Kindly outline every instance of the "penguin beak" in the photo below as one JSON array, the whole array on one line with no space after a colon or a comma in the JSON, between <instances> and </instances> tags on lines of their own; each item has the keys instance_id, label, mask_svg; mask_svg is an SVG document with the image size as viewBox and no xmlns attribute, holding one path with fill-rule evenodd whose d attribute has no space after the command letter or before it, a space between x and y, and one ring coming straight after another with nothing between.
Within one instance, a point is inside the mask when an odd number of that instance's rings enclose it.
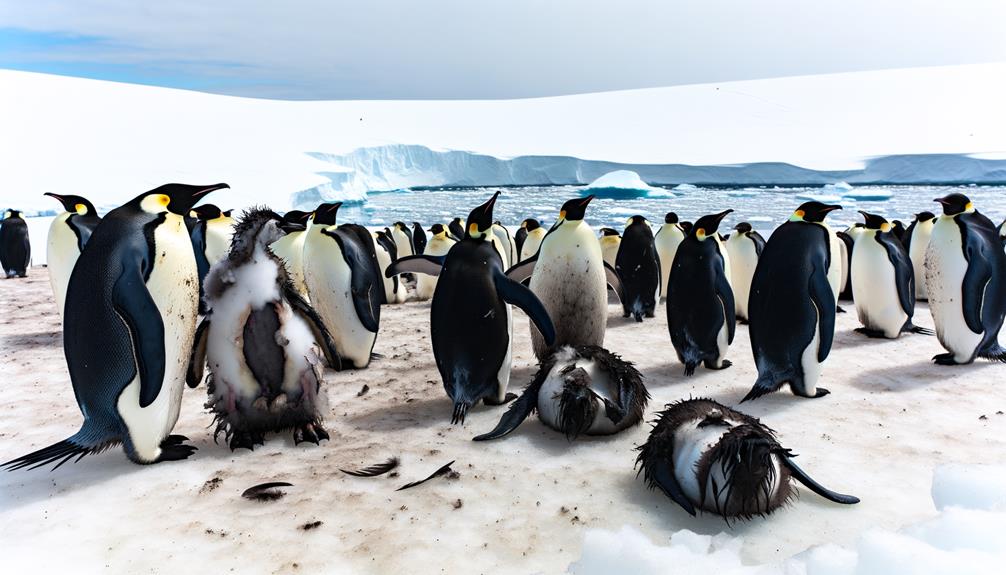
<instances>
[{"instance_id":1,"label":"penguin beak","mask_svg":"<svg viewBox=\"0 0 1006 575\"><path fill-rule=\"evenodd\" d=\"M717 223L721 222L726 216L734 211L733 209L728 209L724 211L717 214L716 215L716 219Z\"/></svg>"},{"instance_id":2,"label":"penguin beak","mask_svg":"<svg viewBox=\"0 0 1006 575\"><path fill-rule=\"evenodd\" d=\"M57 194L48 192L43 194L43 195L51 197L63 203L64 199L65 198Z\"/></svg>"},{"instance_id":3,"label":"penguin beak","mask_svg":"<svg viewBox=\"0 0 1006 575\"><path fill-rule=\"evenodd\" d=\"M586 198L585 197L581 203L582 206L586 207L595 197L595 195L591 194L592 195L588 195Z\"/></svg>"},{"instance_id":4,"label":"penguin beak","mask_svg":"<svg viewBox=\"0 0 1006 575\"><path fill-rule=\"evenodd\" d=\"M932 201L937 202L943 205L948 205L949 202L948 202L947 198L943 197L945 198L937 198Z\"/></svg>"},{"instance_id":5,"label":"penguin beak","mask_svg":"<svg viewBox=\"0 0 1006 575\"><path fill-rule=\"evenodd\" d=\"M231 187L225 183L212 184L214 185L207 186L199 190L192 194L192 197L197 200L202 197L211 192L221 189L228 189Z\"/></svg>"},{"instance_id":6,"label":"penguin beak","mask_svg":"<svg viewBox=\"0 0 1006 575\"><path fill-rule=\"evenodd\" d=\"M167 210L182 216L187 215L194 205L211 192L221 189L229 188L229 185L225 183L220 183L207 186L185 186L168 193L171 195L171 202Z\"/></svg>"},{"instance_id":7,"label":"penguin beak","mask_svg":"<svg viewBox=\"0 0 1006 575\"><path fill-rule=\"evenodd\" d=\"M828 213L832 211L838 210L842 210L843 208L839 205L827 205L829 206L825 206L822 210L824 213Z\"/></svg>"}]
</instances>

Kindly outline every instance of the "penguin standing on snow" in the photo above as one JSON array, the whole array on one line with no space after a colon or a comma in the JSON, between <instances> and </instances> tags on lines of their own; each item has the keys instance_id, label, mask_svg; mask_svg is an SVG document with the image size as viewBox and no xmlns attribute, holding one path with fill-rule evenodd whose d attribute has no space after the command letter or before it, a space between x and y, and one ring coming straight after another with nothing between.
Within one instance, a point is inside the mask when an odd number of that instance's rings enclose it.
<instances>
[{"instance_id":1,"label":"penguin standing on snow","mask_svg":"<svg viewBox=\"0 0 1006 575\"><path fill-rule=\"evenodd\" d=\"M866 229L861 235L853 255L852 266L854 274L853 295L859 319L863 326L855 331L869 337L895 339L903 332L908 332L932 335L930 330L913 325L915 298L914 278L911 262L903 245L894 235L892 224L881 216L860 211L865 219Z\"/></svg>"},{"instance_id":2,"label":"penguin standing on snow","mask_svg":"<svg viewBox=\"0 0 1006 575\"><path fill-rule=\"evenodd\" d=\"M616 433L641 422L649 396L640 374L631 363L626 362L617 355L596 346L564 347L558 349L541 364L535 377L491 432L475 437L475 441L495 439L508 435L536 409L542 422L573 440L580 435L608 435Z\"/></svg>"},{"instance_id":3,"label":"penguin standing on snow","mask_svg":"<svg viewBox=\"0 0 1006 575\"><path fill-rule=\"evenodd\" d=\"M660 282L660 295L661 301L666 299L669 275L678 246L684 240L686 233L679 221L676 213L668 212L665 216L665 222L658 231L654 239L658 255L661 275Z\"/></svg>"},{"instance_id":4,"label":"penguin standing on snow","mask_svg":"<svg viewBox=\"0 0 1006 575\"><path fill-rule=\"evenodd\" d=\"M499 191L490 200L472 210L468 218L468 232L461 241L452 246L446 256L423 255L399 259L386 274L413 272L439 276L431 307L431 336L435 360L447 393L454 405L451 423L463 423L468 410L480 400L487 405L500 405L517 397L506 393L511 370L512 318L508 303L520 307L543 334L549 346L555 339L555 329L543 305L529 289L510 279L504 273L500 252L496 246L492 214Z\"/></svg>"},{"instance_id":5,"label":"penguin standing on snow","mask_svg":"<svg viewBox=\"0 0 1006 575\"><path fill-rule=\"evenodd\" d=\"M418 255L424 254L427 244L427 237L425 231L419 222L413 222L412 230L413 246L415 250L415 254Z\"/></svg>"},{"instance_id":6,"label":"penguin standing on snow","mask_svg":"<svg viewBox=\"0 0 1006 575\"><path fill-rule=\"evenodd\" d=\"M375 244L375 252L382 278L384 293L384 302L390 304L404 303L407 298L407 289L403 281L400 281L398 274L388 278L384 274L393 262L397 260L398 256L397 248L394 241L389 232L380 230L371 234Z\"/></svg>"},{"instance_id":7,"label":"penguin standing on snow","mask_svg":"<svg viewBox=\"0 0 1006 575\"><path fill-rule=\"evenodd\" d=\"M654 313L660 274L653 233L647 220L643 216L637 215L630 218L624 230L617 255L615 269L623 286L623 317L633 316L637 322L642 322L644 314L648 319L654 317Z\"/></svg>"},{"instance_id":8,"label":"penguin standing on snow","mask_svg":"<svg viewBox=\"0 0 1006 575\"><path fill-rule=\"evenodd\" d=\"M339 360L335 345L320 318L294 288L283 262L269 247L281 238L283 218L267 209L252 209L244 214L235 227L232 246L229 256L211 268L205 287L208 312L197 329L187 381L193 388L201 381L203 364L209 365L208 400L206 405L215 416L216 426L214 438L223 433L231 449L242 448L252 449L264 441L264 434L292 429L295 443L306 441L316 443L330 437L321 425L326 404L321 385L321 357L338 370Z\"/></svg>"},{"instance_id":9,"label":"penguin standing on snow","mask_svg":"<svg viewBox=\"0 0 1006 575\"><path fill-rule=\"evenodd\" d=\"M751 283L758 261L765 244L763 237L747 222L741 222L734 227L736 233L732 234L724 244L729 255L729 263L731 270L730 283L734 293L735 306L737 320L742 323L747 323L748 315L748 300Z\"/></svg>"},{"instance_id":10,"label":"penguin standing on snow","mask_svg":"<svg viewBox=\"0 0 1006 575\"><path fill-rule=\"evenodd\" d=\"M204 204L193 209L200 225L204 230L203 234L205 238L205 255L210 267L226 257L230 248L235 221L231 216L231 210L221 211L219 207L212 204Z\"/></svg>"},{"instance_id":11,"label":"penguin standing on snow","mask_svg":"<svg viewBox=\"0 0 1006 575\"><path fill-rule=\"evenodd\" d=\"M456 217L449 223L448 228L451 234L459 241L465 237L464 221L463 223L460 217Z\"/></svg>"},{"instance_id":12,"label":"penguin standing on snow","mask_svg":"<svg viewBox=\"0 0 1006 575\"><path fill-rule=\"evenodd\" d=\"M504 255L504 266L507 268L518 263L517 256L514 243L510 235L509 230L498 221L493 223L493 231L500 243L500 246Z\"/></svg>"},{"instance_id":13,"label":"penguin standing on snow","mask_svg":"<svg viewBox=\"0 0 1006 575\"><path fill-rule=\"evenodd\" d=\"M851 266L854 241L851 235L847 231L837 231L836 235L840 241L840 257L842 258L841 267L840 289L839 300L853 300L851 273Z\"/></svg>"},{"instance_id":14,"label":"penguin standing on snow","mask_svg":"<svg viewBox=\"0 0 1006 575\"><path fill-rule=\"evenodd\" d=\"M23 278L27 276L27 269L30 263L30 242L27 224L18 210L9 209L5 212L4 217L0 224L0 264L6 277L10 278L16 276Z\"/></svg>"},{"instance_id":15,"label":"penguin standing on snow","mask_svg":"<svg viewBox=\"0 0 1006 575\"><path fill-rule=\"evenodd\" d=\"M396 222L391 230L391 234L396 245L398 257L404 257L417 254L413 244L413 236L411 231L404 222Z\"/></svg>"},{"instance_id":16,"label":"penguin standing on snow","mask_svg":"<svg viewBox=\"0 0 1006 575\"><path fill-rule=\"evenodd\" d=\"M696 398L669 404L660 415L645 444L640 447L637 461L649 489L659 489L693 517L700 510L728 518L750 519L756 515L767 515L787 503L795 495L791 480L795 479L815 493L831 501L842 504L857 504L858 498L833 492L815 481L793 462L794 455L779 443L773 431L754 418L709 399Z\"/></svg>"},{"instance_id":17,"label":"penguin standing on snow","mask_svg":"<svg viewBox=\"0 0 1006 575\"><path fill-rule=\"evenodd\" d=\"M722 255L722 246L717 240L717 229L722 219L733 210L728 210L716 214L704 216L697 221L689 234L678 247L668 284L666 309L670 336L679 360L685 365L685 375L692 375L700 362L709 369L724 369L732 365L724 358L735 333L735 306L733 292L726 275L726 262Z\"/></svg>"},{"instance_id":18,"label":"penguin standing on snow","mask_svg":"<svg viewBox=\"0 0 1006 575\"><path fill-rule=\"evenodd\" d=\"M47 264L50 275L50 280L60 315L63 316L66 290L74 265L100 220L92 203L83 197L74 195L59 195L52 193L45 193L61 203L64 211L55 217L49 229L47 241Z\"/></svg>"},{"instance_id":19,"label":"penguin standing on snow","mask_svg":"<svg viewBox=\"0 0 1006 575\"><path fill-rule=\"evenodd\" d=\"M312 213L296 210L292 210L284 214L282 222L277 225L286 233L269 247L272 252L283 260L291 282L301 297L308 299L307 290L304 278L303 246L306 238L307 225Z\"/></svg>"},{"instance_id":20,"label":"penguin standing on snow","mask_svg":"<svg viewBox=\"0 0 1006 575\"><path fill-rule=\"evenodd\" d=\"M842 207L813 201L802 204L786 222L774 231L767 242L754 275L749 300L750 340L759 377L743 402L777 390L788 382L793 393L803 397L821 397L830 392L817 386L822 364L829 355L834 335L836 308L835 294L829 281L828 272L838 254L831 251L831 231L823 222L828 213Z\"/></svg>"},{"instance_id":21,"label":"penguin standing on snow","mask_svg":"<svg viewBox=\"0 0 1006 575\"><path fill-rule=\"evenodd\" d=\"M86 249L80 254L68 284L64 320L64 350L75 395L85 419L79 432L65 440L2 465L11 469L58 463L100 452L122 442L128 457L136 463L153 463L188 458L196 448L182 444L187 438L170 434L177 420L196 326L198 303L198 281L195 260L184 218L193 205L207 194L228 185L193 186L170 183L140 195L106 215L91 236Z\"/></svg>"},{"instance_id":22,"label":"penguin standing on snow","mask_svg":"<svg viewBox=\"0 0 1006 575\"><path fill-rule=\"evenodd\" d=\"M441 224L434 224L430 229L432 236L427 246L425 254L434 257L442 257L447 255L452 247L457 243L449 234L447 228ZM419 300L430 300L434 295L439 277L427 274L418 274L416 295Z\"/></svg>"},{"instance_id":23,"label":"penguin standing on snow","mask_svg":"<svg viewBox=\"0 0 1006 575\"><path fill-rule=\"evenodd\" d=\"M519 245L519 260L522 262L536 255L547 232L536 219L530 218L523 221L520 228L525 232L525 238Z\"/></svg>"},{"instance_id":24,"label":"penguin standing on snow","mask_svg":"<svg viewBox=\"0 0 1006 575\"><path fill-rule=\"evenodd\" d=\"M916 215L906 232L903 242L906 248L913 267L913 274L915 285L915 295L917 301L925 301L929 298L926 290L925 269L924 265L926 251L937 219L935 215L927 211L923 211Z\"/></svg>"},{"instance_id":25,"label":"penguin standing on snow","mask_svg":"<svg viewBox=\"0 0 1006 575\"><path fill-rule=\"evenodd\" d=\"M602 252L602 259L608 265L615 268L616 260L621 241L621 237L618 231L612 228L602 228L600 231L599 242Z\"/></svg>"},{"instance_id":26,"label":"penguin standing on snow","mask_svg":"<svg viewBox=\"0 0 1006 575\"><path fill-rule=\"evenodd\" d=\"M975 209L969 198L962 194L954 193L936 200L943 205L943 213L935 224L925 257L926 281L930 307L939 341L948 352L933 357L938 365L968 364L978 357L1006 363L1006 351L999 345L997 338L1006 314L1006 255L1000 242L996 228L989 219Z\"/></svg>"}]
</instances>

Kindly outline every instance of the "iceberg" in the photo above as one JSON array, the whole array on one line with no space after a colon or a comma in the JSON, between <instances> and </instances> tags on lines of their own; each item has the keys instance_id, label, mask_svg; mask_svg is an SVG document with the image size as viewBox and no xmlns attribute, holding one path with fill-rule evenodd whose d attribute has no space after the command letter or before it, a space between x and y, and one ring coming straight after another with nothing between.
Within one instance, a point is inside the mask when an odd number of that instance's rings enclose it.
<instances>
[{"instance_id":1,"label":"iceberg","mask_svg":"<svg viewBox=\"0 0 1006 575\"><path fill-rule=\"evenodd\" d=\"M653 192L665 196L670 193L665 189L653 187L644 182L636 172L629 170L617 170L605 174L596 179L586 186L584 193L591 194L599 198L623 199L649 197Z\"/></svg>"},{"instance_id":2,"label":"iceberg","mask_svg":"<svg viewBox=\"0 0 1006 575\"><path fill-rule=\"evenodd\" d=\"M862 201L884 201L893 197L893 193L890 189L876 188L856 188L847 192L843 196L844 199L848 199Z\"/></svg>"}]
</instances>

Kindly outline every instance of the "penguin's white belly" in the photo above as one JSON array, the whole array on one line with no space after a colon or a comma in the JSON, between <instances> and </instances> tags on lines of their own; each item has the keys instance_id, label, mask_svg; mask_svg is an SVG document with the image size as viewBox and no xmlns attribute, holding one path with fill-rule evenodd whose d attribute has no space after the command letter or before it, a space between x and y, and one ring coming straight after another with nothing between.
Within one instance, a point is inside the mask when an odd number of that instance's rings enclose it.
<instances>
[{"instance_id":1,"label":"penguin's white belly","mask_svg":"<svg viewBox=\"0 0 1006 575\"><path fill-rule=\"evenodd\" d=\"M684 237L683 233L678 230L665 229L669 226L673 226L673 224L666 224L658 232L655 238L655 243L659 261L661 274L660 293L660 297L666 297L669 276L673 262L678 246Z\"/></svg>"},{"instance_id":2,"label":"penguin's white belly","mask_svg":"<svg viewBox=\"0 0 1006 575\"><path fill-rule=\"evenodd\" d=\"M50 227L47 239L47 264L50 276L50 281L60 316L64 315L65 300L69 279L79 254L77 237L66 222L71 213L65 212L55 218Z\"/></svg>"},{"instance_id":3,"label":"penguin's white belly","mask_svg":"<svg viewBox=\"0 0 1006 575\"><path fill-rule=\"evenodd\" d=\"M206 237L206 245L205 254L209 263L211 266L225 258L229 252L231 240L233 233L233 220L229 218L218 218L218 219L207 222Z\"/></svg>"},{"instance_id":4,"label":"penguin's white belly","mask_svg":"<svg viewBox=\"0 0 1006 575\"><path fill-rule=\"evenodd\" d=\"M953 218L941 216L934 228L926 253L925 263L926 283L930 307L939 341L947 350L954 354L955 362L966 363L971 361L983 335L972 332L964 319L962 301L963 282L968 264L963 254L961 233Z\"/></svg>"},{"instance_id":5,"label":"penguin's white belly","mask_svg":"<svg viewBox=\"0 0 1006 575\"><path fill-rule=\"evenodd\" d=\"M521 249L520 260L522 261L533 257L538 251L546 232L543 228L537 228L529 232Z\"/></svg>"},{"instance_id":6,"label":"penguin's white belly","mask_svg":"<svg viewBox=\"0 0 1006 575\"><path fill-rule=\"evenodd\" d=\"M754 242L741 234L736 237L732 236L726 243L732 279L731 284L734 294L736 315L745 319L748 317L748 301L753 275L758 263L758 257Z\"/></svg>"},{"instance_id":7,"label":"penguin's white belly","mask_svg":"<svg viewBox=\"0 0 1006 575\"><path fill-rule=\"evenodd\" d=\"M908 317L900 304L894 270L885 248L876 242L872 233L865 234L854 250L852 263L853 297L860 322L868 329L881 330L887 338L897 338Z\"/></svg>"},{"instance_id":8,"label":"penguin's white belly","mask_svg":"<svg viewBox=\"0 0 1006 575\"><path fill-rule=\"evenodd\" d=\"M828 231L830 260L827 274L827 278L832 289L835 300L837 303L839 294L841 290L841 263L839 259L841 252L840 245L842 242L834 231L824 223L818 223Z\"/></svg>"},{"instance_id":9,"label":"penguin's white belly","mask_svg":"<svg viewBox=\"0 0 1006 575\"><path fill-rule=\"evenodd\" d=\"M607 435L615 433L630 425L630 418L626 417L618 426L607 417L603 398L615 403L619 402L619 393L607 373L599 368L595 361L577 357L573 368L583 368L590 377L590 389L599 397L595 397L595 416L588 429L584 432L588 435ZM556 363L538 392L538 413L541 420L554 429L561 429L560 418L560 400L565 385L560 372L569 365L569 361Z\"/></svg>"},{"instance_id":10,"label":"penguin's white belly","mask_svg":"<svg viewBox=\"0 0 1006 575\"><path fill-rule=\"evenodd\" d=\"M925 262L926 253L933 229L933 223L929 222L918 222L913 230L911 241L909 248L909 255L912 262L915 282L916 300L924 300L928 299L928 293L926 285Z\"/></svg>"},{"instance_id":11,"label":"penguin's white belly","mask_svg":"<svg viewBox=\"0 0 1006 575\"><path fill-rule=\"evenodd\" d=\"M497 387L496 402L502 402L506 397L506 393L509 383L511 370L513 341L513 324L512 309L509 304L503 304L507 314L507 324L508 340L506 353L497 375Z\"/></svg>"},{"instance_id":12,"label":"penguin's white belly","mask_svg":"<svg viewBox=\"0 0 1006 575\"><path fill-rule=\"evenodd\" d=\"M308 297L304 276L303 263L303 249L306 232L293 232L274 242L270 247L275 254L284 260L286 269L294 287L304 298Z\"/></svg>"},{"instance_id":13,"label":"penguin's white belly","mask_svg":"<svg viewBox=\"0 0 1006 575\"><path fill-rule=\"evenodd\" d=\"M178 418L185 376L193 340L198 310L198 275L191 241L183 219L175 214L168 214L166 221L155 229L154 245L156 252L153 267L146 286L158 309L164 325L165 372L160 391L153 403L146 407L140 407L140 376L135 377L122 392L117 402L117 410L126 426L137 457L144 462L155 462L161 454L160 443L171 432Z\"/></svg>"},{"instance_id":14,"label":"penguin's white belly","mask_svg":"<svg viewBox=\"0 0 1006 575\"><path fill-rule=\"evenodd\" d=\"M848 251L848 247L844 241L839 241L840 272L839 288L840 293L844 291L848 285L848 281L850 270L850 260Z\"/></svg>"},{"instance_id":15,"label":"penguin's white belly","mask_svg":"<svg viewBox=\"0 0 1006 575\"><path fill-rule=\"evenodd\" d=\"M725 359L729 346L729 327L726 320L726 311L721 300L721 308L723 311L723 324L717 334L717 345L718 355L714 362L715 367L720 368L723 364L723 360Z\"/></svg>"},{"instance_id":16,"label":"penguin's white belly","mask_svg":"<svg viewBox=\"0 0 1006 575\"><path fill-rule=\"evenodd\" d=\"M602 253L602 260L613 268L614 268L616 262L617 254L620 244L620 240L616 239L609 239L605 237L600 240L600 242Z\"/></svg>"},{"instance_id":17,"label":"penguin's white belly","mask_svg":"<svg viewBox=\"0 0 1006 575\"><path fill-rule=\"evenodd\" d=\"M438 282L438 277L425 274L416 274L417 278L417 293L420 300L427 300L432 298ZM445 256L453 246L455 242L446 238L442 239L435 236L428 244L426 248L425 255L434 256Z\"/></svg>"},{"instance_id":18,"label":"penguin's white belly","mask_svg":"<svg viewBox=\"0 0 1006 575\"><path fill-rule=\"evenodd\" d=\"M406 298L406 289L400 277L396 287L395 279L386 277L385 273L387 269L392 263L390 255L384 248L377 244L375 239L376 256L381 273L386 302L390 304L405 302ZM418 274L420 278L424 274Z\"/></svg>"},{"instance_id":19,"label":"penguin's white belly","mask_svg":"<svg viewBox=\"0 0 1006 575\"><path fill-rule=\"evenodd\" d=\"M712 425L700 428L696 426L697 422L687 422L677 429L674 436L674 451L673 456L674 474L686 497L695 504L701 500L701 492L698 477L698 466L703 455L717 444L724 433L725 428L720 426Z\"/></svg>"},{"instance_id":20,"label":"penguin's white belly","mask_svg":"<svg viewBox=\"0 0 1006 575\"><path fill-rule=\"evenodd\" d=\"M820 311L815 309L817 316L812 339L804 350L801 356L801 365L803 372L803 379L804 383L803 390L804 395L811 396L816 395L816 383L820 376L822 369L822 364L818 360L818 356L820 345Z\"/></svg>"}]
</instances>

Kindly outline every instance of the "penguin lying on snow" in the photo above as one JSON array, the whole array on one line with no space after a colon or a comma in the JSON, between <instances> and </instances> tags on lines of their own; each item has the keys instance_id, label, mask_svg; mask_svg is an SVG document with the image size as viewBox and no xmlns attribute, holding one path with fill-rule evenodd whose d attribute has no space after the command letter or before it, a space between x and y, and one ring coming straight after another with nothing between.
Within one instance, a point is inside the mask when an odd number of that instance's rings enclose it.
<instances>
[{"instance_id":1,"label":"penguin lying on snow","mask_svg":"<svg viewBox=\"0 0 1006 575\"><path fill-rule=\"evenodd\" d=\"M638 215L630 217L623 232L616 259L615 269L622 284L624 297L623 302L623 318L631 316L638 322L642 322L644 317L653 318L659 284L660 273L653 233L647 220L643 216Z\"/></svg>"},{"instance_id":2,"label":"penguin lying on snow","mask_svg":"<svg viewBox=\"0 0 1006 575\"><path fill-rule=\"evenodd\" d=\"M92 203L82 196L47 193L45 195L53 198L60 202L64 211L54 218L50 227L47 240L47 265L49 269L50 280L60 315L63 315L67 285L75 263L101 219L98 215Z\"/></svg>"},{"instance_id":3,"label":"penguin lying on snow","mask_svg":"<svg viewBox=\"0 0 1006 575\"><path fill-rule=\"evenodd\" d=\"M19 210L7 210L2 221L0 221L0 265L6 277L26 277L31 255L28 227Z\"/></svg>"},{"instance_id":4,"label":"penguin lying on snow","mask_svg":"<svg viewBox=\"0 0 1006 575\"><path fill-rule=\"evenodd\" d=\"M637 462L649 487L658 488L691 515L695 516L698 509L728 518L749 519L756 515L769 514L786 503L795 493L790 479L794 479L822 497L840 504L856 504L859 498L834 492L818 484L793 462L794 455L780 445L773 431L754 418L708 399L688 399L669 405L661 413L645 444L640 447Z\"/></svg>"},{"instance_id":5,"label":"penguin lying on snow","mask_svg":"<svg viewBox=\"0 0 1006 575\"><path fill-rule=\"evenodd\" d=\"M294 288L282 260L268 248L283 236L281 217L267 209L253 209L244 213L235 230L231 249L227 258L212 267L205 284L208 313L198 328L187 382L194 388L202 378L202 366L207 362L209 369L207 408L216 415L215 438L223 432L232 450L241 447L250 449L263 442L265 433L293 429L295 444L305 440L316 443L329 437L321 425L326 398L321 390L320 359L323 354L334 368L339 368L339 357L331 337L318 316Z\"/></svg>"},{"instance_id":6,"label":"penguin lying on snow","mask_svg":"<svg viewBox=\"0 0 1006 575\"><path fill-rule=\"evenodd\" d=\"M649 396L640 374L632 365L611 352L596 346L562 346L542 362L536 375L520 397L513 403L494 430L473 439L479 441L500 438L510 433L535 410L546 425L565 434L568 439L575 439L579 434L596 435L610 435L637 424L641 421Z\"/></svg>"}]
</instances>

